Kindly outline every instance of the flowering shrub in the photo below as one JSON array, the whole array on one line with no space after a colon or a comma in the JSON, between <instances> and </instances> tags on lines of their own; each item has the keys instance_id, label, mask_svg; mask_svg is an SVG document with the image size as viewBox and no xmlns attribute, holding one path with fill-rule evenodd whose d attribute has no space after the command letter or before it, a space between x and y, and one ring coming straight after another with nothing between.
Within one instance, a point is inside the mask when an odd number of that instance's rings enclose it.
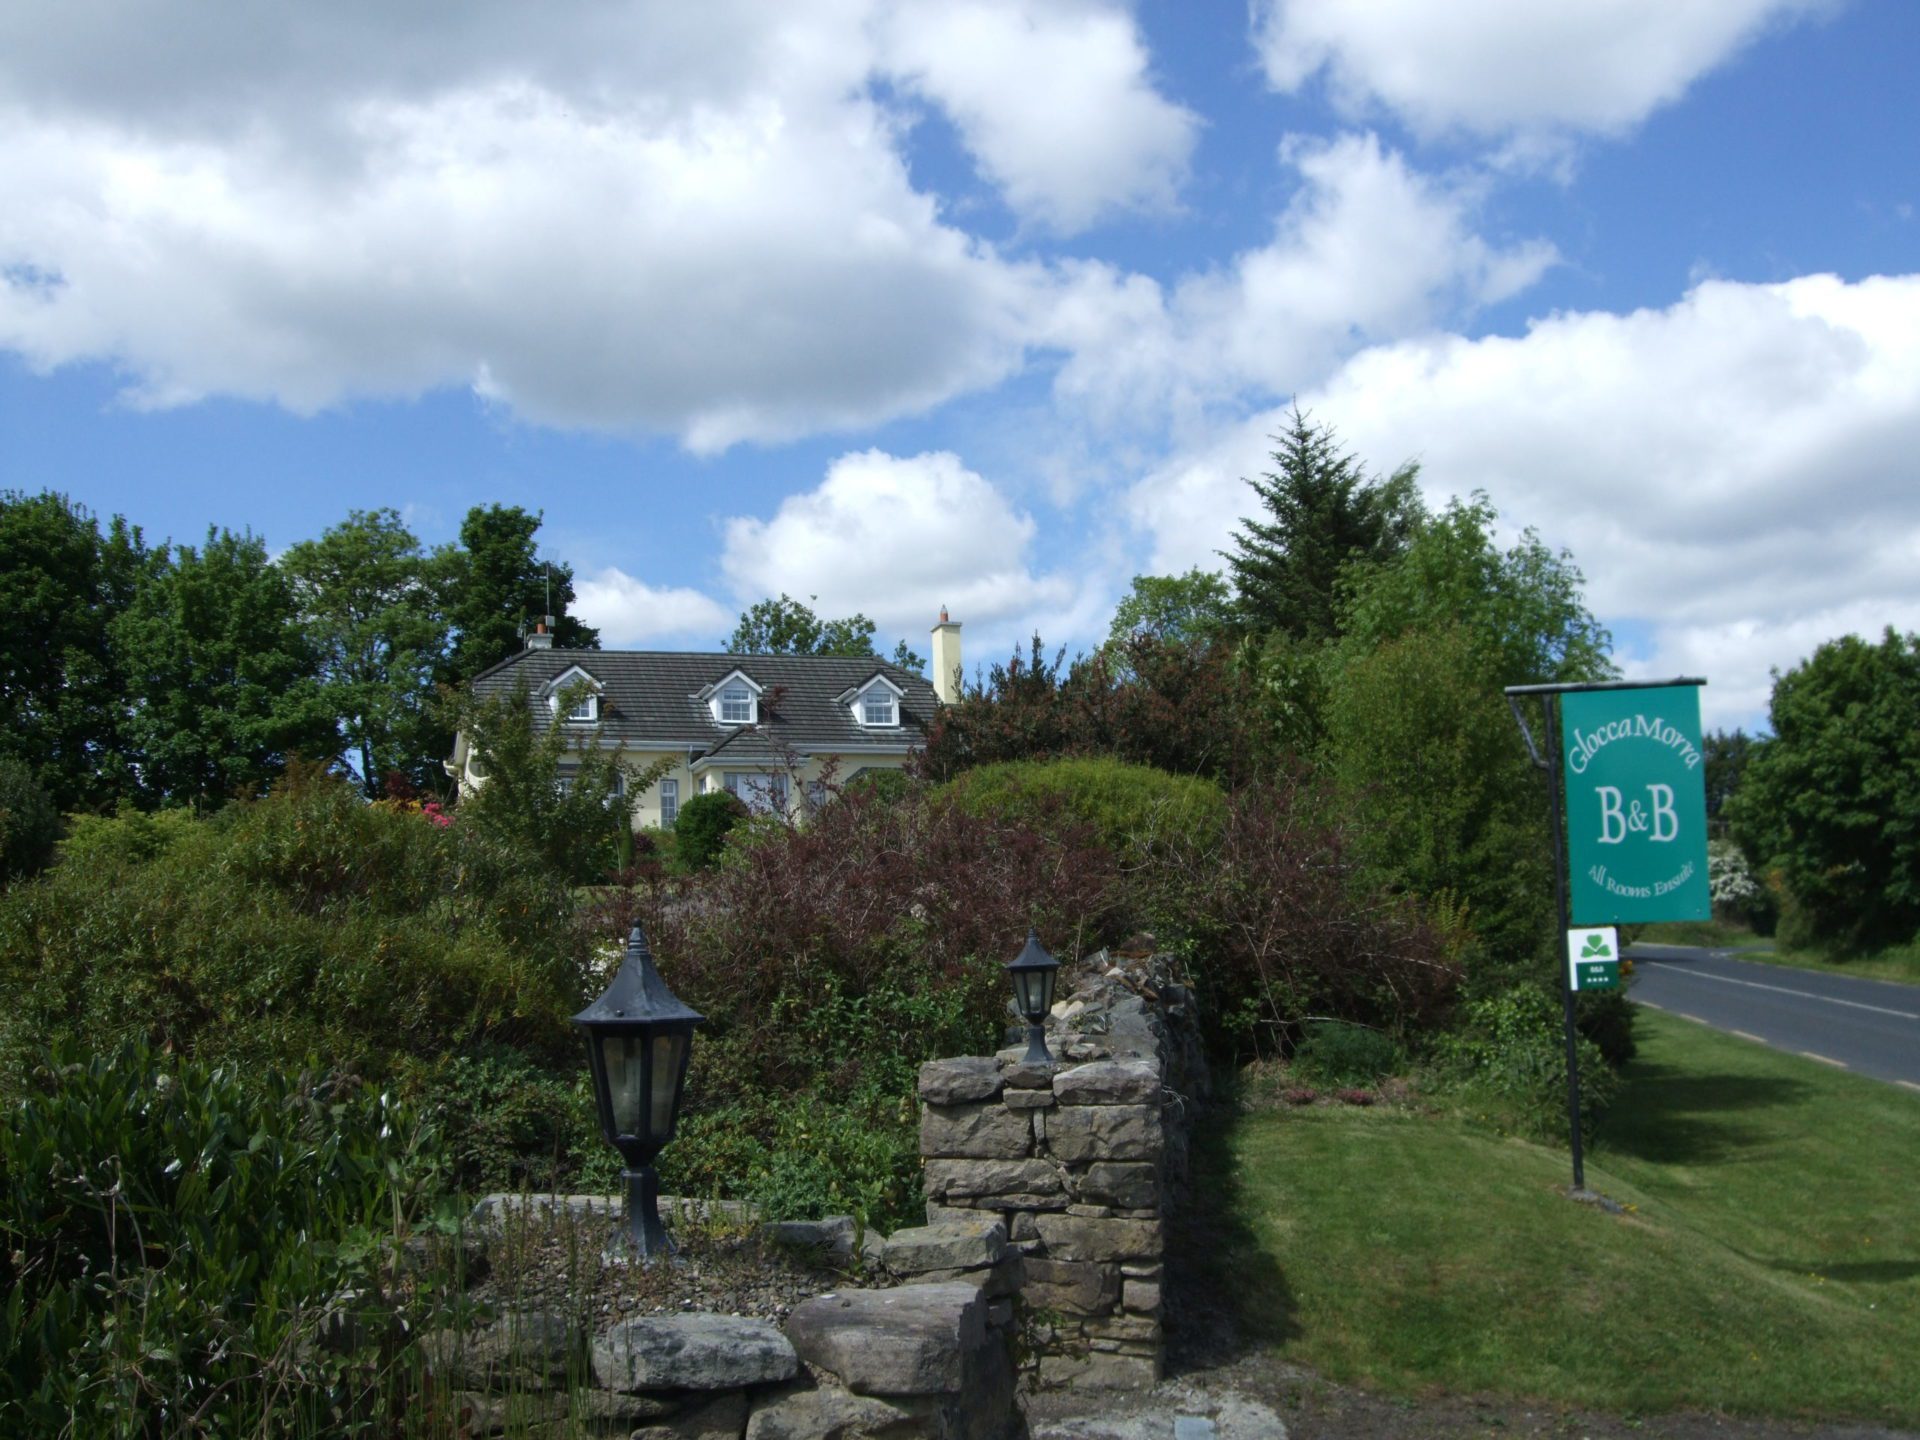
<instances>
[{"instance_id":1,"label":"flowering shrub","mask_svg":"<svg viewBox=\"0 0 1920 1440\"><path fill-rule=\"evenodd\" d=\"M1742 911L1763 897L1763 890L1737 845L1727 840L1713 840L1708 847L1710 895L1714 907Z\"/></svg>"}]
</instances>

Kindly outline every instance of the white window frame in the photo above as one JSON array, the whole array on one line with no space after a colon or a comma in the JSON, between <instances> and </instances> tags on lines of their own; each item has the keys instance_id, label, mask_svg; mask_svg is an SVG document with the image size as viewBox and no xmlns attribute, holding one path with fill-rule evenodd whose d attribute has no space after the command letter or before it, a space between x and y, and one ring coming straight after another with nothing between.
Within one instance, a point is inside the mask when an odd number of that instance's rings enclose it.
<instances>
[{"instance_id":1,"label":"white window frame","mask_svg":"<svg viewBox=\"0 0 1920 1440\"><path fill-rule=\"evenodd\" d=\"M720 723L732 725L755 723L757 708L756 698L744 681L734 681L722 686L716 695L716 712ZM739 713L732 713L736 706Z\"/></svg>"},{"instance_id":2,"label":"white window frame","mask_svg":"<svg viewBox=\"0 0 1920 1440\"><path fill-rule=\"evenodd\" d=\"M662 829L673 829L676 823L679 806L679 788L677 778L664 778L658 782L658 795Z\"/></svg>"},{"instance_id":3,"label":"white window frame","mask_svg":"<svg viewBox=\"0 0 1920 1440\"><path fill-rule=\"evenodd\" d=\"M741 801L752 814L778 814L783 816L788 813L791 790L788 776L783 772L727 770L722 772L721 787Z\"/></svg>"},{"instance_id":4,"label":"white window frame","mask_svg":"<svg viewBox=\"0 0 1920 1440\"><path fill-rule=\"evenodd\" d=\"M588 724L597 722L599 697L596 693L589 692L571 709L567 711L563 718L567 724Z\"/></svg>"},{"instance_id":5,"label":"white window frame","mask_svg":"<svg viewBox=\"0 0 1920 1440\"><path fill-rule=\"evenodd\" d=\"M849 708L854 722L864 729L898 729L902 723L901 708L902 692L883 676L876 676L850 698ZM885 705L884 718L874 718L867 707L881 704ZM839 698L846 700L845 693Z\"/></svg>"}]
</instances>

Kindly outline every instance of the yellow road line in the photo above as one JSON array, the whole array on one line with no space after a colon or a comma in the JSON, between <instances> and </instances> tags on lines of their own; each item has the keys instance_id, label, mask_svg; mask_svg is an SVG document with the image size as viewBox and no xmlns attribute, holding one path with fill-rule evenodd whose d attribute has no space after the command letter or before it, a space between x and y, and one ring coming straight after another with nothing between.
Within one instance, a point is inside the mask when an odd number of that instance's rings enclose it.
<instances>
[{"instance_id":1,"label":"yellow road line","mask_svg":"<svg viewBox=\"0 0 1920 1440\"><path fill-rule=\"evenodd\" d=\"M1893 1082L1902 1087L1919 1092L1920 1092L1920 1083L1902 1079Z\"/></svg>"},{"instance_id":2,"label":"yellow road line","mask_svg":"<svg viewBox=\"0 0 1920 1440\"><path fill-rule=\"evenodd\" d=\"M1821 1055L1814 1052L1803 1051L1799 1052L1802 1056L1833 1067L1844 1069L1849 1068L1845 1062Z\"/></svg>"},{"instance_id":3,"label":"yellow road line","mask_svg":"<svg viewBox=\"0 0 1920 1440\"><path fill-rule=\"evenodd\" d=\"M1733 1035L1756 1043L1769 1044L1760 1036L1737 1029L1727 1032Z\"/></svg>"}]
</instances>

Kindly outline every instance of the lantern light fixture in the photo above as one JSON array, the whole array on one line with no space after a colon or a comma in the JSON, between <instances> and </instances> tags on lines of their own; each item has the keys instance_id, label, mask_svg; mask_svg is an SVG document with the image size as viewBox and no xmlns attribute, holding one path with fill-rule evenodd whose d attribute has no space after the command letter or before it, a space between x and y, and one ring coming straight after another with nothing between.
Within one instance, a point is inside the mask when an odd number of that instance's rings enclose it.
<instances>
[{"instance_id":1,"label":"lantern light fixture","mask_svg":"<svg viewBox=\"0 0 1920 1440\"><path fill-rule=\"evenodd\" d=\"M586 1032L595 1097L603 1136L623 1157L629 1229L635 1254L644 1262L673 1250L658 1212L658 1179L652 1162L675 1132L694 1029L706 1018L675 997L658 972L642 929L637 924L631 931L620 968L604 993L572 1020Z\"/></svg>"},{"instance_id":2,"label":"lantern light fixture","mask_svg":"<svg viewBox=\"0 0 1920 1440\"><path fill-rule=\"evenodd\" d=\"M1028 1028L1028 1049L1022 1063L1055 1064L1046 1044L1045 1020L1052 1007L1059 962L1041 946L1036 930L1030 930L1025 946L1005 968L1013 985L1016 1009L1025 1018Z\"/></svg>"}]
</instances>

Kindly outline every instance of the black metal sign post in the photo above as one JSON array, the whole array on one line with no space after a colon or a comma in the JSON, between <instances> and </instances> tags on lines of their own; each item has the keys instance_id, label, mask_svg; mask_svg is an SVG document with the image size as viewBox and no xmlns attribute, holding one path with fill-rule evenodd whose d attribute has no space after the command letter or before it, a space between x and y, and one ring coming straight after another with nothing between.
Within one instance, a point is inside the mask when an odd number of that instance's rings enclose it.
<instances>
[{"instance_id":1,"label":"black metal sign post","mask_svg":"<svg viewBox=\"0 0 1920 1440\"><path fill-rule=\"evenodd\" d=\"M1572 692L1649 689L1672 686L1705 684L1703 679L1681 678L1661 681L1614 681L1537 684L1506 687L1503 693L1518 724L1533 764L1544 773L1548 787L1558 935L1557 944L1563 946L1571 924L1565 844L1564 788L1562 771L1563 751L1560 734L1560 696ZM1575 991L1570 965L1563 954L1558 962L1563 1000L1565 1050L1568 1080L1567 1105L1572 1168L1572 1196L1586 1199L1580 1113ZM1537 748L1520 705L1520 697L1538 695L1543 702L1545 755Z\"/></svg>"}]
</instances>

